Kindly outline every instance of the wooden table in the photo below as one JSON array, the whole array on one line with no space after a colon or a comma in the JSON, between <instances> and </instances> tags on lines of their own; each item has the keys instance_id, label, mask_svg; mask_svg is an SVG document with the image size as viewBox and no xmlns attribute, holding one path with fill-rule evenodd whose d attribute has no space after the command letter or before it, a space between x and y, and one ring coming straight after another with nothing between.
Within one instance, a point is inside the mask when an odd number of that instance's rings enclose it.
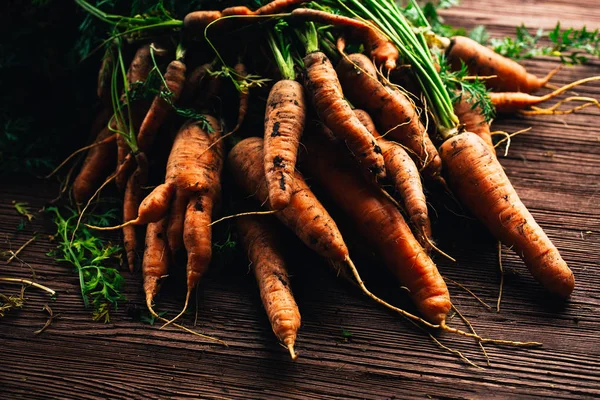
<instances>
[{"instance_id":1,"label":"wooden table","mask_svg":"<svg viewBox=\"0 0 600 400\"><path fill-rule=\"evenodd\" d=\"M293 284L304 322L296 345L301 357L294 363L276 342L260 304L255 285L244 260L212 269L199 288L199 330L226 340L230 347L209 344L172 328L162 330L135 320L131 315L144 307L139 274L125 274L128 302L116 312L110 324L95 323L81 302L77 277L69 266L57 264L45 255L53 246L44 236L26 248L19 257L35 269L38 281L60 291L54 303L43 292L28 290L26 308L0 319L0 398L74 398L251 398L390 399L413 398L598 398L600 394L600 273L600 211L600 111L591 107L573 116L498 119L494 129L512 132L530 126L534 129L513 139L508 156L500 159L521 197L564 256L577 278L577 288L567 304L556 303L531 279L520 260L506 248L502 252L502 262L507 273L501 312L488 311L457 285L449 283L453 301L484 337L543 341L543 348L528 350L487 345L492 367L488 367L474 341L445 333L437 336L444 344L461 351L485 369L473 368L434 344L424 332L370 302L349 285L335 279L326 264L314 257L295 263ZM530 27L552 28L558 18L567 26L600 27L600 13L594 0L566 1L464 0L462 6L445 11L447 22L469 27L484 23L494 36L514 33L514 26L524 22ZM486 302L495 306L499 283L496 242L475 221L451 215L441 207L434 228L440 246L458 259L457 265L436 256L440 270L447 277L466 285ZM36 220L22 232L14 234L19 220L10 201L26 201L39 208L56 194L55 184L35 182L1 186L0 206L2 250L19 248L34 232L54 233L51 222ZM366 276L373 290L386 296L400 291L377 265ZM561 84L586 76L600 75L600 63L595 61L587 66L564 69L553 82ZM159 299L160 308L172 314L183 305L183 288L170 284ZM0 276L30 277L30 269L15 262L9 265L0 264ZM543 59L525 63L532 73L542 75L556 66L555 60ZM60 317L43 334L33 334L47 320L42 305L49 304ZM591 84L576 91L583 96L600 97L600 84ZM191 326L193 315L185 315L181 322ZM2 285L2 293L19 290ZM450 323L461 326L457 316ZM399 304L410 306L403 297Z\"/></svg>"}]
</instances>

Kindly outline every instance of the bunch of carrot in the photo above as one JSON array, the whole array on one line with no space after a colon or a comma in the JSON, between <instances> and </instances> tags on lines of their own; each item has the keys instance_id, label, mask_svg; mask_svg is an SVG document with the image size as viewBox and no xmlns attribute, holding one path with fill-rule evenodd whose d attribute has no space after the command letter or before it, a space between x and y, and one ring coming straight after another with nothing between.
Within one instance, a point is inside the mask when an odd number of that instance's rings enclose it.
<instances>
[{"instance_id":1,"label":"bunch of carrot","mask_svg":"<svg viewBox=\"0 0 600 400\"><path fill-rule=\"evenodd\" d=\"M184 308L211 262L211 230L218 213L234 217L240 243L250 259L261 297L275 335L295 359L294 346L300 324L300 313L292 293L285 244L279 240L281 225L292 231L305 245L329 261L339 275L357 284L373 301L423 325L491 341L447 326L446 317L452 306L448 289L430 254L435 249L424 185L452 192L500 241L520 255L534 277L550 292L567 299L575 287L573 273L518 196L499 163L492 139L489 115L484 115L482 104L467 95L457 96L440 84L438 60L453 70L468 69L470 75L492 77L481 81L493 91L483 96L501 112L513 112L547 100L568 89L537 98L530 93L544 86L556 71L541 79L529 73L523 67L464 37L440 38L441 47L429 49L414 33L401 31L406 22L398 18L381 24L384 14L375 12L386 2L371 0L361 9L356 0L336 14L330 12L336 3L310 3L310 8L302 8L302 1L276 0L254 11L243 4L222 10L195 11L178 24L170 23L166 40L164 30L149 31L129 62L124 42L115 40L104 58L98 81L98 94L104 105L96 138L72 187L73 200L84 206L112 179L123 192L123 234L130 271L137 265L137 227L147 225L141 265L148 309L154 314L153 301L178 251L187 251L187 293ZM366 286L337 223L321 202L323 193L377 254L403 287L407 288L419 314L410 313L375 296ZM251 39L241 44L255 51L240 58L235 34L252 31ZM222 111L234 88L238 89L237 118ZM401 56L414 70L399 77L395 70ZM232 178L233 191L222 194L223 181ZM322 190L316 196L303 174ZM153 91L146 90L158 76L159 86ZM169 148L166 168L160 150ZM144 198L145 186L157 184ZM407 53L408 44L422 46ZM401 80L414 82L402 88ZM172 40L181 42L174 51Z\"/></svg>"}]
</instances>

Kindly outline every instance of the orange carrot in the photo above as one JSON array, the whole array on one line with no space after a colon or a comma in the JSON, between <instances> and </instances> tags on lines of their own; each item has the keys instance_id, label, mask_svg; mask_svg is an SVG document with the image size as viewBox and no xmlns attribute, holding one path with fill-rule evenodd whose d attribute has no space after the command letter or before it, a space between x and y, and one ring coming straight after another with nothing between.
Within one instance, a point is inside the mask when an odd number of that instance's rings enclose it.
<instances>
[{"instance_id":1,"label":"orange carrot","mask_svg":"<svg viewBox=\"0 0 600 400\"><path fill-rule=\"evenodd\" d=\"M257 10L256 10L255 14L259 15L263 15L276 14L285 11L293 6L306 2L308 0L274 0L264 5Z\"/></svg>"},{"instance_id":2,"label":"orange carrot","mask_svg":"<svg viewBox=\"0 0 600 400\"><path fill-rule=\"evenodd\" d=\"M461 36L456 36L451 39L450 46L446 49L446 54L453 70L460 70L462 65L461 61L465 63L471 75L484 76L496 76L496 77L484 80L486 86L496 91L507 92L522 92L531 93L545 86L558 69L553 70L543 78L539 78L532 74L527 72L525 68L516 62L501 55L495 52L491 49L469 38Z\"/></svg>"},{"instance_id":3,"label":"orange carrot","mask_svg":"<svg viewBox=\"0 0 600 400\"><path fill-rule=\"evenodd\" d=\"M143 257L142 269L143 275L143 286L148 309L152 312L152 302L159 289L160 281L168 274L169 258L169 248L166 242L166 238L165 234L167 217L159 221L148 224L145 242L145 249Z\"/></svg>"},{"instance_id":4,"label":"orange carrot","mask_svg":"<svg viewBox=\"0 0 600 400\"><path fill-rule=\"evenodd\" d=\"M477 134L489 147L493 154L495 154L495 148L492 139L490 124L481 113L481 109L478 107L473 108L474 105L470 102L467 97L463 96L458 102L454 104L454 111L460 122L467 131Z\"/></svg>"},{"instance_id":5,"label":"orange carrot","mask_svg":"<svg viewBox=\"0 0 600 400\"><path fill-rule=\"evenodd\" d=\"M291 182L293 178L300 138L304 129L306 114L306 108L304 98L304 90L301 84L293 80L284 79L276 83L270 91L266 107L264 139L264 166L269 192L269 199L271 208L280 210L289 204L292 192Z\"/></svg>"},{"instance_id":6,"label":"orange carrot","mask_svg":"<svg viewBox=\"0 0 600 400\"><path fill-rule=\"evenodd\" d=\"M248 110L250 97L249 90L245 85L240 88L239 93L239 97L238 116L235 127L233 129L230 133L237 132L243 123ZM248 74L246 68L244 64L240 62L234 66L234 70L237 75L236 80L240 81L245 79Z\"/></svg>"},{"instance_id":7,"label":"orange carrot","mask_svg":"<svg viewBox=\"0 0 600 400\"><path fill-rule=\"evenodd\" d=\"M206 63L196 67L190 72L186 75L186 78L182 92L180 96L180 100L182 104L187 104L194 98L195 98L202 85L202 81L203 82L207 76L207 72L211 67L211 63Z\"/></svg>"},{"instance_id":8,"label":"orange carrot","mask_svg":"<svg viewBox=\"0 0 600 400\"><path fill-rule=\"evenodd\" d=\"M183 191L176 191L174 200L171 207L169 220L167 228L167 239L170 250L173 255L183 247L183 234L186 209L189 201L189 195Z\"/></svg>"},{"instance_id":9,"label":"orange carrot","mask_svg":"<svg viewBox=\"0 0 600 400\"><path fill-rule=\"evenodd\" d=\"M408 288L410 296L425 320L435 324L443 324L451 306L448 289L436 266L415 238L396 206L380 191L366 184L336 149L325 141L313 137L306 141L307 153L305 167L339 207L347 214L363 238L368 241L402 285Z\"/></svg>"},{"instance_id":10,"label":"orange carrot","mask_svg":"<svg viewBox=\"0 0 600 400\"><path fill-rule=\"evenodd\" d=\"M289 205L275 214L277 218L293 231L309 247L322 256L335 261L343 261L348 255L348 249L335 223L325 209L312 192L300 174L296 171L292 180L293 190ZM263 163L264 157L263 139L253 137L240 141L228 154L228 164L236 182L244 191L248 195L253 195L262 204L268 204L268 191Z\"/></svg>"},{"instance_id":11,"label":"orange carrot","mask_svg":"<svg viewBox=\"0 0 600 400\"><path fill-rule=\"evenodd\" d=\"M167 86L161 88L161 92L165 91L170 94L168 101L159 94L154 99L140 126L137 138L137 143L140 150L147 153L150 150L156 134L166 119L169 113L172 109L172 105L177 102L182 92L185 80L186 65L178 59L170 62L164 75L164 80Z\"/></svg>"},{"instance_id":12,"label":"orange carrot","mask_svg":"<svg viewBox=\"0 0 600 400\"><path fill-rule=\"evenodd\" d=\"M74 199L77 204L83 203L89 199L100 185L110 173L115 164L117 152L115 140L105 141L109 138L114 137L114 135L107 126L98 133L95 143L99 143L104 141L104 143L90 149L87 155L82 167L73 184L72 189Z\"/></svg>"},{"instance_id":13,"label":"orange carrot","mask_svg":"<svg viewBox=\"0 0 600 400\"><path fill-rule=\"evenodd\" d=\"M374 138L359 121L346 100L336 73L331 63L324 53L318 51L307 54L304 58L305 74L305 86L320 118L336 137L345 142L347 146L359 163L365 175L377 179L385 177L385 168L383 158Z\"/></svg>"},{"instance_id":14,"label":"orange carrot","mask_svg":"<svg viewBox=\"0 0 600 400\"><path fill-rule=\"evenodd\" d=\"M575 281L572 272L562 258L558 251L521 201L497 159L483 140L475 134L466 132L447 139L440 147L440 151L451 187L456 195L491 232L507 246L512 248L523 260L533 276L537 280L548 290L563 297L568 297L573 290Z\"/></svg>"},{"instance_id":15,"label":"orange carrot","mask_svg":"<svg viewBox=\"0 0 600 400\"><path fill-rule=\"evenodd\" d=\"M182 32L186 35L190 36L193 38L203 38L205 28L211 23L222 17L222 13L220 11L212 10L204 10L202 11L195 11L188 14L184 17L183 23L183 27Z\"/></svg>"},{"instance_id":16,"label":"orange carrot","mask_svg":"<svg viewBox=\"0 0 600 400\"><path fill-rule=\"evenodd\" d=\"M294 350L294 345L301 322L300 313L292 292L288 273L282 253L281 245L277 231L274 226L276 222L270 219L266 220L255 216L244 216L236 220L240 239L251 263L258 286L262 302L272 327L273 331L282 344L289 350L292 359L296 359L297 355Z\"/></svg>"},{"instance_id":17,"label":"orange carrot","mask_svg":"<svg viewBox=\"0 0 600 400\"><path fill-rule=\"evenodd\" d=\"M314 21L324 24L348 27L352 28L354 34L362 41L371 57L378 65L382 64L386 69L391 70L396 69L396 62L399 57L399 53L395 45L381 32L370 22L366 22L356 19L330 13L323 11L305 8L300 8L292 11L291 16L299 18Z\"/></svg>"},{"instance_id":18,"label":"orange carrot","mask_svg":"<svg viewBox=\"0 0 600 400\"><path fill-rule=\"evenodd\" d=\"M148 161L143 152L136 155L137 167L133 174L129 177L125 191L123 203L123 220L128 221L136 218L139 206L142 196L141 187L146 184L148 176ZM124 246L125 250L130 272L134 273L137 245L137 240L135 226L129 225L124 227L123 226Z\"/></svg>"},{"instance_id":19,"label":"orange carrot","mask_svg":"<svg viewBox=\"0 0 600 400\"><path fill-rule=\"evenodd\" d=\"M234 7L229 7L222 10L221 13L222 17L229 16L243 16L256 15L256 13L245 6L232 6Z\"/></svg>"},{"instance_id":20,"label":"orange carrot","mask_svg":"<svg viewBox=\"0 0 600 400\"><path fill-rule=\"evenodd\" d=\"M431 246L430 240L431 236L431 226L427 207L427 203L423 189L419 172L415 164L406 151L398 144L385 139L378 133L372 120L368 114L362 110L355 109L354 111L361 122L376 138L378 143L382 150L388 175L388 179L392 182L395 193L399 195L411 223L415 228L417 232L417 238L425 250L429 250Z\"/></svg>"},{"instance_id":21,"label":"orange carrot","mask_svg":"<svg viewBox=\"0 0 600 400\"><path fill-rule=\"evenodd\" d=\"M338 75L344 88L344 92L355 105L368 111L378 124L381 131L386 138L394 140L406 147L425 178L437 180L441 179L441 161L435 146L429 137L425 128L421 122L414 106L407 97L398 90L383 85L377 80L375 67L367 57L361 54L352 54L340 61L337 68Z\"/></svg>"}]
</instances>

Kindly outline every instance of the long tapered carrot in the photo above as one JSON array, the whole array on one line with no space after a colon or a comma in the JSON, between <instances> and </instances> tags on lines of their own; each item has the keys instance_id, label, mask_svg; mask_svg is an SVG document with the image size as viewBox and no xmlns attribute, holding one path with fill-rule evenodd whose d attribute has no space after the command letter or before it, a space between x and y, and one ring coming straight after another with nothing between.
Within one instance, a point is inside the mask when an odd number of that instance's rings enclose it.
<instances>
[{"instance_id":1,"label":"long tapered carrot","mask_svg":"<svg viewBox=\"0 0 600 400\"><path fill-rule=\"evenodd\" d=\"M384 259L386 265L403 286L407 287L413 301L425 320L435 324L440 324L444 322L451 306L448 289L436 266L416 239L396 206L378 190L366 184L336 149L325 141L313 137L305 141L307 152L305 167L334 201L349 217L360 234L375 249L376 253Z\"/></svg>"},{"instance_id":2,"label":"long tapered carrot","mask_svg":"<svg viewBox=\"0 0 600 400\"><path fill-rule=\"evenodd\" d=\"M523 92L530 93L535 91L546 85L558 69L552 71L542 78L539 78L532 74L527 72L525 68L516 62L497 53L491 49L467 37L460 36L456 36L451 39L450 46L446 49L446 54L453 70L461 70L462 63L466 64L468 70L471 75L485 76L487 77L496 76L489 79L485 79L486 86L496 91L505 92Z\"/></svg>"},{"instance_id":3,"label":"long tapered carrot","mask_svg":"<svg viewBox=\"0 0 600 400\"><path fill-rule=\"evenodd\" d=\"M381 147L386 166L388 180L393 184L394 190L394 194L399 196L405 209L411 223L417 232L416 236L423 248L428 251L431 247L431 225L428 213L427 205L427 201L422 187L421 178L416 165L405 150L399 144L389 141L382 137L376 129L372 119L364 110L354 109L355 113L363 125L376 137L378 145Z\"/></svg>"},{"instance_id":4,"label":"long tapered carrot","mask_svg":"<svg viewBox=\"0 0 600 400\"><path fill-rule=\"evenodd\" d=\"M235 220L240 239L251 263L258 286L262 302L272 327L273 331L282 344L289 350L292 360L297 358L294 346L301 323L300 313L292 292L288 272L284 258L275 220L268 218L262 218L255 216L245 216Z\"/></svg>"},{"instance_id":5,"label":"long tapered carrot","mask_svg":"<svg viewBox=\"0 0 600 400\"><path fill-rule=\"evenodd\" d=\"M124 195L123 206L123 220L128 221L136 218L140 202L142 198L142 191L141 187L147 183L148 175L148 162L144 153L140 153L136 155L137 168L128 179ZM129 225L123 227L124 245L125 250L130 272L134 272L137 247L137 239L135 226Z\"/></svg>"},{"instance_id":6,"label":"long tapered carrot","mask_svg":"<svg viewBox=\"0 0 600 400\"><path fill-rule=\"evenodd\" d=\"M374 138L355 116L349 104L344 98L344 94L336 72L326 55L319 51L308 53L304 58L304 63L306 71L305 86L313 103L319 117L332 132L337 137L346 144L351 152L358 161L366 175L376 179L385 178L385 167L381 150L377 145Z\"/></svg>"},{"instance_id":7,"label":"long tapered carrot","mask_svg":"<svg viewBox=\"0 0 600 400\"><path fill-rule=\"evenodd\" d=\"M384 137L396 141L406 147L425 178L436 180L441 179L441 161L437 151L418 115L414 106L406 96L397 89L385 86L378 81L374 65L367 57L361 54L351 54L347 58L343 58L338 65L336 70L344 88L344 92L354 105L368 111L378 126L380 131Z\"/></svg>"},{"instance_id":8,"label":"long tapered carrot","mask_svg":"<svg viewBox=\"0 0 600 400\"><path fill-rule=\"evenodd\" d=\"M440 152L451 187L456 195L489 230L506 245L510 247L522 258L532 275L548 290L563 297L568 297L574 289L575 280L572 272L560 255L557 249L537 223L520 199L498 160L490 150L488 145L476 134L466 132L447 139L440 147Z\"/></svg>"},{"instance_id":9,"label":"long tapered carrot","mask_svg":"<svg viewBox=\"0 0 600 400\"><path fill-rule=\"evenodd\" d=\"M264 157L264 165L269 191L269 201L273 209L281 209L289 204L292 191L292 183L300 138L304 129L306 114L306 108L304 98L304 90L301 84L292 80L285 79L277 82L271 90L267 102L265 120L264 142L265 146Z\"/></svg>"}]
</instances>

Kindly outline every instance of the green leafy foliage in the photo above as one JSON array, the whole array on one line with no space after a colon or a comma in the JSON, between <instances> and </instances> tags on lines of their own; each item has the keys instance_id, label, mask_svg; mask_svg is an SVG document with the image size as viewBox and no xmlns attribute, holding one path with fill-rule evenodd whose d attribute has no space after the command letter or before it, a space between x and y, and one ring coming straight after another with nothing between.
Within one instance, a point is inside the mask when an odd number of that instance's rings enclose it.
<instances>
[{"instance_id":1,"label":"green leafy foliage","mask_svg":"<svg viewBox=\"0 0 600 400\"><path fill-rule=\"evenodd\" d=\"M79 276L81 293L85 306L93 308L93 319L110 323L110 312L117 308L119 302L125 300L122 290L123 278L117 269L111 266L117 263L121 252L121 248L105 242L96 236L85 226L81 225L75 230L79 216L76 211L67 208L65 217L56 207L48 207L47 212L51 214L57 229L55 237L57 244L56 250L50 253L57 261L72 264ZM94 225L105 226L115 219L118 209L112 209L102 213L90 214L87 218L87 222Z\"/></svg>"},{"instance_id":2,"label":"green leafy foliage","mask_svg":"<svg viewBox=\"0 0 600 400\"><path fill-rule=\"evenodd\" d=\"M471 105L471 109L479 108L487 121L492 120L495 116L495 109L489 97L488 92L483 81L476 77L473 79L467 79L469 76L467 67L463 62L459 71L451 71L450 67L444 54L439 54L440 75L451 97L453 104L462 100L463 96L466 96L467 100Z\"/></svg>"},{"instance_id":3,"label":"green leafy foliage","mask_svg":"<svg viewBox=\"0 0 600 400\"><path fill-rule=\"evenodd\" d=\"M458 35L466 35L466 30L463 28L458 28L444 23L443 18L439 15L438 10L450 8L459 4L459 0L442 0L438 2L428 2L421 7L422 13L429 23L432 31L438 35L445 37L450 37ZM409 2L407 6L401 10L404 16L415 26L419 26L419 14L413 3Z\"/></svg>"},{"instance_id":4,"label":"green leafy foliage","mask_svg":"<svg viewBox=\"0 0 600 400\"><path fill-rule=\"evenodd\" d=\"M562 30L559 21L553 30L546 32L539 28L533 35L524 25L517 27L514 38L508 37L500 39L492 39L491 44L495 52L516 60L528 59L539 56L549 56L558 57L562 63L571 65L587 63L590 57L600 58L600 29L590 31L585 26L580 30L570 28Z\"/></svg>"}]
</instances>

